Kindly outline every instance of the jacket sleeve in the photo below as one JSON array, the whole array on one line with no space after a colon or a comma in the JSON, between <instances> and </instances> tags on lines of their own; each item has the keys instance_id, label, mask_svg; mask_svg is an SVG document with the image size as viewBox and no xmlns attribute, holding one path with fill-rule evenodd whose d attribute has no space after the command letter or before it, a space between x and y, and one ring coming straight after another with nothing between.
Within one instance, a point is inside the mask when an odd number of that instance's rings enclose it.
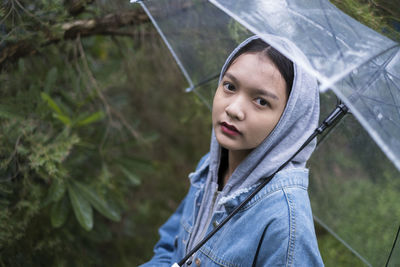
<instances>
[{"instance_id":1,"label":"jacket sleeve","mask_svg":"<svg viewBox=\"0 0 400 267\"><path fill-rule=\"evenodd\" d=\"M152 259L148 262L139 267L163 267L161 266L169 267L172 265L171 260L175 247L174 246L174 242L179 230L180 224L179 222L180 220L185 203L186 197L181 203L178 208L175 212L166 222L166 223L159 228L159 232L160 238L154 248L154 255Z\"/></svg>"},{"instance_id":2,"label":"jacket sleeve","mask_svg":"<svg viewBox=\"0 0 400 267\"><path fill-rule=\"evenodd\" d=\"M176 236L178 235L180 228L180 222L182 214L186 201L187 197L186 196L172 216L159 228L159 232L160 238L154 248L154 255L152 259L148 262L139 267L159 267L166 266L170 267L173 263L171 262L175 247L174 245ZM199 162L196 168L197 171L203 163L208 155L209 154L205 154Z\"/></svg>"},{"instance_id":3,"label":"jacket sleeve","mask_svg":"<svg viewBox=\"0 0 400 267\"><path fill-rule=\"evenodd\" d=\"M255 266L273 266L314 267L324 266L318 247L311 210L309 204L308 195L299 199L291 190L285 191L289 218L285 217L274 221L266 228L260 242L255 264Z\"/></svg>"}]
</instances>

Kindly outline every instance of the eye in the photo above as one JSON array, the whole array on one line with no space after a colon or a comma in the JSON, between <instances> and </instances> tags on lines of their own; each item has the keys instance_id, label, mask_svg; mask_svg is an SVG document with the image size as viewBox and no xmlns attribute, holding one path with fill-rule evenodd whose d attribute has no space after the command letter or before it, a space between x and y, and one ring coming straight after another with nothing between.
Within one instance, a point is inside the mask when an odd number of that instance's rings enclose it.
<instances>
[{"instance_id":1,"label":"eye","mask_svg":"<svg viewBox=\"0 0 400 267\"><path fill-rule=\"evenodd\" d=\"M269 106L269 105L268 101L262 98L256 98L256 100L255 100L258 105L265 107Z\"/></svg>"},{"instance_id":2,"label":"eye","mask_svg":"<svg viewBox=\"0 0 400 267\"><path fill-rule=\"evenodd\" d=\"M234 85L228 82L224 82L223 85L224 88L229 91L235 91L235 89L236 89Z\"/></svg>"}]
</instances>

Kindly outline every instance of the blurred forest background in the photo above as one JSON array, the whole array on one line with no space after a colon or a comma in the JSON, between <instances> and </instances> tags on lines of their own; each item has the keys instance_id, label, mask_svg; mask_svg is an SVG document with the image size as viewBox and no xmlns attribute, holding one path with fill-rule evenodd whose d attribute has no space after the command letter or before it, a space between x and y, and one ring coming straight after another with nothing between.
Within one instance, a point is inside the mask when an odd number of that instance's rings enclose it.
<instances>
[{"instance_id":1,"label":"blurred forest background","mask_svg":"<svg viewBox=\"0 0 400 267\"><path fill-rule=\"evenodd\" d=\"M208 109L195 94L183 93L187 83L169 52L141 7L126 0L40 0L34 1L2 0L0 10L0 266L136 266L152 257L152 248L158 238L157 229L175 209L185 194L189 185L187 176L195 167L198 159L208 151L211 126L211 117ZM347 0L333 2L344 11L363 23L399 42L400 12L398 1ZM320 248L327 266L363 266L363 263L321 227L317 226Z\"/></svg>"}]
</instances>

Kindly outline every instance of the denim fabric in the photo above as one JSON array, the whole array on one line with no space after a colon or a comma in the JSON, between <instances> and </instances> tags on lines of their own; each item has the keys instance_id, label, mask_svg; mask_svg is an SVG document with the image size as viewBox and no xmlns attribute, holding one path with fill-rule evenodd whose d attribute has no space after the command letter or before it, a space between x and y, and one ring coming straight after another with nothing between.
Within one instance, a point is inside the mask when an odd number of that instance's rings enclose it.
<instances>
[{"instance_id":1,"label":"denim fabric","mask_svg":"<svg viewBox=\"0 0 400 267\"><path fill-rule=\"evenodd\" d=\"M230 267L253 266L324 266L318 249L309 199L307 191L308 183L308 170L303 168L284 170L276 174L269 184L265 187L248 203L201 248L192 258L192 266L225 266ZM160 238L154 249L155 256L141 267L158 266L169 266L183 258L186 252L186 247L196 218L203 194L204 186L208 170L208 158L206 155L201 161L195 172L189 175L191 182L191 186L189 192L176 211L159 230ZM219 223L242 201L251 193L254 187L243 190L220 200L224 210L215 212L208 229L208 233Z\"/></svg>"}]
</instances>

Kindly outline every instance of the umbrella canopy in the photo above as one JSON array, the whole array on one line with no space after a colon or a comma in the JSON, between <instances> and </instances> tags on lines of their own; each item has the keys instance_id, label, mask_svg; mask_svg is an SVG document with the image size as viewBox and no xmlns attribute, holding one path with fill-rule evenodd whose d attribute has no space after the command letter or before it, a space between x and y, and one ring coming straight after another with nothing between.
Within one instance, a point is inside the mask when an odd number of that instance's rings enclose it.
<instances>
[{"instance_id":1,"label":"umbrella canopy","mask_svg":"<svg viewBox=\"0 0 400 267\"><path fill-rule=\"evenodd\" d=\"M326 0L290 1L256 0L209 0L186 1L182 0L149 0L140 2L169 48L189 83L188 91L194 91L208 104L212 92L203 85L217 77L221 66L230 51L248 35L257 34L289 58L317 77L320 83L322 107L326 106L338 96L350 109L357 119L349 119L328 138L336 142L325 142L317 151L311 161L312 176L310 193L316 220L344 243L368 265L382 265L390 250L396 233L400 215L394 203L400 187L398 171L400 167L400 45L368 28L345 14ZM309 62L294 57L282 47L267 38L268 34L278 35L292 41L304 52ZM388 199L378 200L382 195L387 195ZM330 88L334 93L325 93ZM375 239L383 236L384 241ZM390 159L391 163L385 159L385 155ZM393 259L399 253L393 253ZM381 150L377 149L375 142Z\"/></svg>"},{"instance_id":2,"label":"umbrella canopy","mask_svg":"<svg viewBox=\"0 0 400 267\"><path fill-rule=\"evenodd\" d=\"M357 118L400 171L400 45L365 26L348 16L327 1L319 0L306 1L240 0L236 1L222 0L211 0L211 2L220 8L251 31L261 36L265 33L275 34L293 41L305 54L310 62L311 66L296 58L292 58L285 48L271 42L271 45L316 76L321 83L320 90L324 91L330 88L348 105Z\"/></svg>"}]
</instances>

